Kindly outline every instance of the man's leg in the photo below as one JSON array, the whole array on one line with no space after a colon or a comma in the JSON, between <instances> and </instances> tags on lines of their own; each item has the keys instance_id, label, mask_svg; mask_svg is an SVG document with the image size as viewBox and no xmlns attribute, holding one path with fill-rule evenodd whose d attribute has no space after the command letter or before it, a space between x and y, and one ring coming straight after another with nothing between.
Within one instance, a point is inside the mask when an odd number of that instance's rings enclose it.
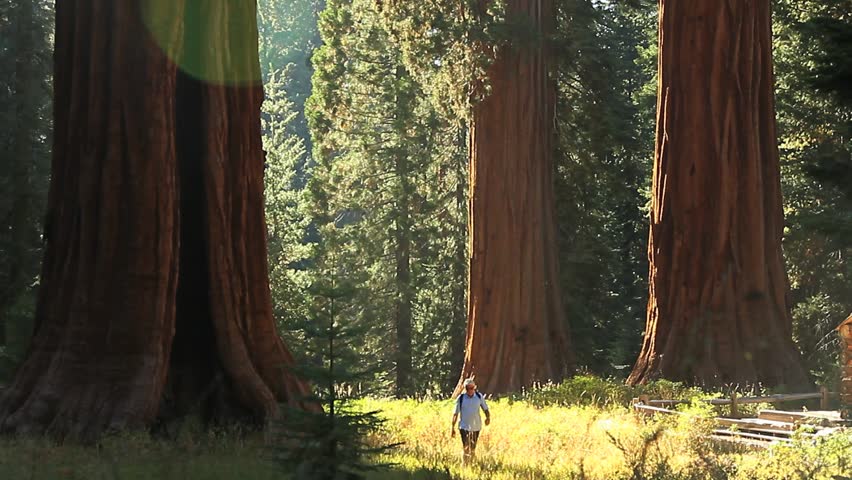
<instances>
[{"instance_id":1,"label":"man's leg","mask_svg":"<svg viewBox=\"0 0 852 480\"><path fill-rule=\"evenodd\" d=\"M480 432L478 431L470 431L469 434L469 440L468 442L470 454L469 456L471 460L475 459L476 449L478 439Z\"/></svg>"},{"instance_id":2,"label":"man's leg","mask_svg":"<svg viewBox=\"0 0 852 480\"><path fill-rule=\"evenodd\" d=\"M471 436L472 432L465 430L460 429L460 435L462 440L463 446L463 462L466 466L468 464L472 454L471 449Z\"/></svg>"}]
</instances>

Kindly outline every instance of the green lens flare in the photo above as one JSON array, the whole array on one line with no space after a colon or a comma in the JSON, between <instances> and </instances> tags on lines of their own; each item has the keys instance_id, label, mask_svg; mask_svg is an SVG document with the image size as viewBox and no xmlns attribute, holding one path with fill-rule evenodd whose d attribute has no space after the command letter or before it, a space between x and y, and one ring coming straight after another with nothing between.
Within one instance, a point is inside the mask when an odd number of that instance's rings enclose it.
<instances>
[{"instance_id":1,"label":"green lens flare","mask_svg":"<svg viewBox=\"0 0 852 480\"><path fill-rule=\"evenodd\" d=\"M143 0L142 5L142 17L154 41L182 71L204 82L220 85L247 85L260 83L261 77L258 59L257 20L254 0Z\"/></svg>"}]
</instances>

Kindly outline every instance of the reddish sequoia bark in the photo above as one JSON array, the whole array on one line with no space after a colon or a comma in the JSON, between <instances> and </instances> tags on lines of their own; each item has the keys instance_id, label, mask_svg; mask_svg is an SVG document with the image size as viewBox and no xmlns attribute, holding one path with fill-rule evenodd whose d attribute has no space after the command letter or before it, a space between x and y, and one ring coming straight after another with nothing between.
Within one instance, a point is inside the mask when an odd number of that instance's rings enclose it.
<instances>
[{"instance_id":1,"label":"reddish sequoia bark","mask_svg":"<svg viewBox=\"0 0 852 480\"><path fill-rule=\"evenodd\" d=\"M307 387L282 369L294 362L275 332L268 287L262 193L263 156L260 132L261 86L255 82L241 87L207 84L182 74L155 43L141 20L141 1L73 0L57 3L55 74L55 139L45 254L34 338L28 357L0 402L0 428L6 432L41 433L90 438L107 429L148 427L159 416L178 415L201 407L209 420L238 414L258 421L276 414L279 401L297 404ZM197 30L186 43L188 56L202 45L219 54L207 56L212 71L240 70L259 80L257 57L228 57L227 49L257 42L253 3L220 0L186 13L181 2L172 5L174 15L158 18L160 39L172 47L180 46L188 26Z\"/></svg>"},{"instance_id":2,"label":"reddish sequoia bark","mask_svg":"<svg viewBox=\"0 0 852 480\"><path fill-rule=\"evenodd\" d=\"M783 223L774 107L769 0L745 2L661 0L658 121L650 241L650 297L644 347L628 381L633 385L658 377L708 384L761 382L766 385L803 385L808 381L791 338L791 319L787 302L788 286L781 249Z\"/></svg>"},{"instance_id":3,"label":"reddish sequoia bark","mask_svg":"<svg viewBox=\"0 0 852 480\"><path fill-rule=\"evenodd\" d=\"M536 381L559 380L568 372L572 360L559 285L552 178L552 143L555 90L549 75L547 46L538 45L517 49L502 48L488 72L492 93L476 107L469 140L471 153L470 216L471 247L468 319L465 361L461 379L475 374L480 388L492 394L516 391ZM546 35L554 13L551 0L509 0L509 15L529 17Z\"/></svg>"}]
</instances>

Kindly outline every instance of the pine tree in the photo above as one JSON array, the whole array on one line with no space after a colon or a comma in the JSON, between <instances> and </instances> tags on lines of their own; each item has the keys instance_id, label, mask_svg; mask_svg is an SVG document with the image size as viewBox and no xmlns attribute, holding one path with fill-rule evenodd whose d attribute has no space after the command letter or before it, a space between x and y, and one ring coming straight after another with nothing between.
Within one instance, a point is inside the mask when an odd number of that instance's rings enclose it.
<instances>
[{"instance_id":1,"label":"pine tree","mask_svg":"<svg viewBox=\"0 0 852 480\"><path fill-rule=\"evenodd\" d=\"M375 373L373 368L363 366L363 357L358 354L359 346L369 329L350 316L353 309L352 301L358 288L341 273L332 255L327 266L323 266L309 292L312 298L311 315L300 325L309 348L308 355L314 362L294 370L298 375L315 386L314 394L305 398L304 403L319 407L305 409L288 409L280 422L275 425L276 437L274 457L295 480L335 480L364 478L363 473L384 467L374 461L377 455L385 453L397 445L370 445L370 437L381 430L384 422L376 411L362 411L355 402L353 392L364 393L359 387L370 380Z\"/></svg>"},{"instance_id":2,"label":"pine tree","mask_svg":"<svg viewBox=\"0 0 852 480\"><path fill-rule=\"evenodd\" d=\"M289 125L293 132L304 143L307 153L311 151L311 140L304 112L304 105L311 92L311 76L313 72L310 58L320 42L317 22L319 13L325 3L320 0L258 0L258 19L260 62L267 91L276 93L279 97L284 96L292 103L295 116ZM307 154L298 165L299 175L296 179L298 187L303 185L304 164L307 160Z\"/></svg>"},{"instance_id":3,"label":"pine tree","mask_svg":"<svg viewBox=\"0 0 852 480\"><path fill-rule=\"evenodd\" d=\"M458 159L457 128L442 118L428 102L416 82L401 63L399 51L390 42L372 2L330 2L321 19L321 31L325 44L315 54L314 93L309 102L309 114L314 140L316 166L311 171L312 196L323 204L324 213L315 220L320 227L333 224L343 231L345 253L339 259L351 271L363 272L367 286L358 302L362 307L361 315L374 319L375 330L365 344L365 353L381 357L394 377L385 379L399 397L430 389L444 380L442 372L430 366L445 363L450 341L442 332L449 332L454 326L446 320L453 317L464 297L456 294L445 295L463 287L463 280L450 275L461 273L444 265L457 265L465 210L459 208L459 192L465 191Z\"/></svg>"},{"instance_id":4,"label":"pine tree","mask_svg":"<svg viewBox=\"0 0 852 480\"><path fill-rule=\"evenodd\" d=\"M842 20L851 7L848 0L822 2L809 0L800 2L782 1L775 4L774 51L778 90L779 138L786 217L785 252L790 276L794 334L808 369L825 383L837 372L837 337L834 328L852 309L852 264L848 260L852 251L852 197L849 193L850 164L852 155L852 115L842 93L830 85L842 88L849 83L841 78L849 69L847 52L849 48L848 40L844 47L844 30L848 39L849 23Z\"/></svg>"},{"instance_id":5,"label":"pine tree","mask_svg":"<svg viewBox=\"0 0 852 480\"><path fill-rule=\"evenodd\" d=\"M264 182L265 214L267 226L270 286L274 313L280 331L289 345L293 345L293 352L299 360L304 358L305 352L301 349L304 339L299 335L297 325L307 316L309 300L305 292L310 280L311 247L309 243L310 223L301 173L307 157L306 147L299 133L299 122L296 106L290 98L290 69L284 68L269 73L265 84L266 96L263 109L264 148L266 152Z\"/></svg>"},{"instance_id":6,"label":"pine tree","mask_svg":"<svg viewBox=\"0 0 852 480\"><path fill-rule=\"evenodd\" d=\"M577 363L600 374L624 374L624 368L634 360L640 346L647 292L646 280L647 264L647 189L649 185L652 149L654 99L645 95L645 88L654 76L655 59L645 63L642 55L654 42L656 19L652 8L567 0L556 2L557 13L554 54L557 81L555 183L561 270L561 285L573 334L584 341L576 343Z\"/></svg>"}]
</instances>

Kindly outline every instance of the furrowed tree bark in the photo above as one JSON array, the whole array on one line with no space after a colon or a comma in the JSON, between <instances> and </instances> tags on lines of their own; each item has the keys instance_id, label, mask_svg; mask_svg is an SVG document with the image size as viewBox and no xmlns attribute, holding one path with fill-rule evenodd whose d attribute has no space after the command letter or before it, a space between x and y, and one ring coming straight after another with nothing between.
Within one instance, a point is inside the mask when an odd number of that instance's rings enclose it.
<instances>
[{"instance_id":1,"label":"furrowed tree bark","mask_svg":"<svg viewBox=\"0 0 852 480\"><path fill-rule=\"evenodd\" d=\"M781 249L783 222L774 105L769 0L746 2L660 0L660 31L659 90L650 241L650 295L643 349L628 381L633 385L659 377L708 385L735 383L799 386L809 383L792 339L787 280Z\"/></svg>"},{"instance_id":2,"label":"furrowed tree bark","mask_svg":"<svg viewBox=\"0 0 852 480\"><path fill-rule=\"evenodd\" d=\"M552 178L553 125L555 90L549 75L549 53L545 41L513 48L501 48L487 73L492 90L475 108L470 135L470 274L465 361L461 379L474 374L480 388L490 393L502 393L516 391L537 381L559 380L570 371L572 360L559 285ZM513 18L527 17L547 38L554 8L551 0L509 0L506 13Z\"/></svg>"},{"instance_id":3,"label":"furrowed tree bark","mask_svg":"<svg viewBox=\"0 0 852 480\"><path fill-rule=\"evenodd\" d=\"M294 362L275 332L268 286L262 192L263 158L260 129L261 87L259 83L254 2L168 2L168 12L155 17L156 43L141 14L148 1L70 0L56 4L55 103L55 134L42 279L36 315L36 331L29 355L0 401L0 431L19 433L43 433L89 439L106 430L148 427L157 419L199 411L207 420L246 419L259 422L277 414L279 402L297 405L308 388L284 369ZM170 55L185 48L184 55L196 55L203 45L210 76L203 79L181 73ZM216 83L236 71L253 80L242 84ZM253 46L255 56L229 55L230 51Z\"/></svg>"}]
</instances>

